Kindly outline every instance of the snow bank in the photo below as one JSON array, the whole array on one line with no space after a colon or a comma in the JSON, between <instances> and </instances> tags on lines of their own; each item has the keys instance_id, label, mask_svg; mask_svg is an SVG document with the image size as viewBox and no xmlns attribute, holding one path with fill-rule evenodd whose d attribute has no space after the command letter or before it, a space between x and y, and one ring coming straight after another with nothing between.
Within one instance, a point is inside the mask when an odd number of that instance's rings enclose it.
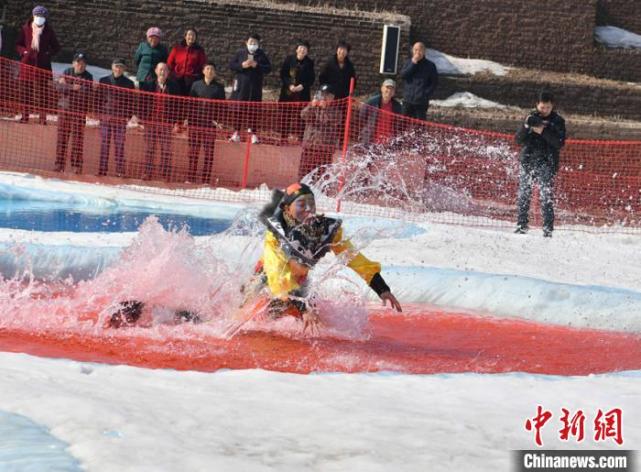
<instances>
[{"instance_id":1,"label":"snow bank","mask_svg":"<svg viewBox=\"0 0 641 472\"><path fill-rule=\"evenodd\" d=\"M469 92L458 92L443 100L431 100L429 105L434 105L444 107L482 108L494 108L503 109L507 108L505 105L481 98Z\"/></svg>"},{"instance_id":2,"label":"snow bank","mask_svg":"<svg viewBox=\"0 0 641 472\"><path fill-rule=\"evenodd\" d=\"M613 26L597 26L594 31L596 40L609 48L641 48L641 35Z\"/></svg>"},{"instance_id":3,"label":"snow bank","mask_svg":"<svg viewBox=\"0 0 641 472\"><path fill-rule=\"evenodd\" d=\"M498 63L487 60L463 58L452 56L436 50L431 49L427 49L427 58L435 63L437 69L439 74L450 75L473 75L480 72L488 72L495 75L502 76L508 74L509 68Z\"/></svg>"},{"instance_id":4,"label":"snow bank","mask_svg":"<svg viewBox=\"0 0 641 472\"><path fill-rule=\"evenodd\" d=\"M209 373L156 370L42 359L19 354L0 353L0 410L17 412L44 426L70 446L69 451L87 471L137 471L218 470L235 471L365 470L369 471L462 470L488 471L511 470L512 450L534 448L534 433L525 430L525 420L535 416L538 404L555 415L541 432L544 446L551 449L615 449L614 441L594 442L590 422L599 409L622 408L624 423L624 450L638 450L641 446L641 418L640 373L567 378L524 374L488 375L467 374L420 376L388 374L354 374L300 375L252 370ZM586 414L586 438L579 444L559 440L561 407L575 413L579 408ZM41 445L33 443L34 452Z\"/></svg>"}]
</instances>

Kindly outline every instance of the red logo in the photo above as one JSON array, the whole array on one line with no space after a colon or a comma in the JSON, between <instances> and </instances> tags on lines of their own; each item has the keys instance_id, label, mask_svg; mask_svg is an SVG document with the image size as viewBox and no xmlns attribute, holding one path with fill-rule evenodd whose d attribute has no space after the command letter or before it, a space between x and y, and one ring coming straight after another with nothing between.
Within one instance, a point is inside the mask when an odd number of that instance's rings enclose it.
<instances>
[{"instance_id":1,"label":"red logo","mask_svg":"<svg viewBox=\"0 0 641 472\"><path fill-rule=\"evenodd\" d=\"M618 408L614 408L604 413L600 408L596 413L594 421L594 442L601 442L611 438L619 445L623 445L622 424L622 410ZM569 410L565 408L561 408L561 412L560 419L561 427L558 431L560 441L569 441L571 437L578 443L583 441L585 437L585 424L586 416L582 410L577 410L574 414ZM536 415L526 420L525 425L526 431L534 432L534 440L537 446L542 447L543 445L541 434L543 428L553 416L553 413L544 409L541 405L538 405Z\"/></svg>"}]
</instances>

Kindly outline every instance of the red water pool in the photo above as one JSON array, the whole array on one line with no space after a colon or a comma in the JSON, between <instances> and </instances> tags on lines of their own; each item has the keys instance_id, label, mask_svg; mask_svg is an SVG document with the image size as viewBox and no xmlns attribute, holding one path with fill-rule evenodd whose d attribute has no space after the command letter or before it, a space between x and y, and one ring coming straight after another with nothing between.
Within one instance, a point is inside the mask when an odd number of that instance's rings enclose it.
<instances>
[{"instance_id":1,"label":"red water pool","mask_svg":"<svg viewBox=\"0 0 641 472\"><path fill-rule=\"evenodd\" d=\"M143 335L138 336L110 330L90 335L78 332L29 332L0 329L0 350L48 357L156 368L206 371L259 368L294 373L327 372L363 372L392 371L419 374L466 372L495 373L518 371L543 374L576 375L641 369L641 335L553 326L510 319L500 319L430 310L410 306L410 314L402 315L383 310L373 310L370 317L371 336L362 342L322 336L308 338L258 330L244 330L228 341L208 334L161 338Z\"/></svg>"}]
</instances>

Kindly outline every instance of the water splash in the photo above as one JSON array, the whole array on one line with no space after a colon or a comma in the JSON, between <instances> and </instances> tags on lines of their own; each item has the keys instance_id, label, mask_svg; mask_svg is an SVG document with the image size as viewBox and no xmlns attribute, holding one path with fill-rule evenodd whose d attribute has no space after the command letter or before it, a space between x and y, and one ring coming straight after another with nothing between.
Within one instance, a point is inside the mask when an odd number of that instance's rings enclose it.
<instances>
[{"instance_id":1,"label":"water splash","mask_svg":"<svg viewBox=\"0 0 641 472\"><path fill-rule=\"evenodd\" d=\"M71 277L38 279L34 277L29 253L20 243L10 247L21 268L10 278L0 278L0 328L37 332L44 330L56 332L82 332L95 336L123 336L182 337L203 334L220 336L229 324L241 298L239 288L251 275L261 252L264 229L256 219L257 210L251 209L238 215L227 231L212 237L194 239L185 228L165 230L154 216L145 220L131 244L123 250L116 260L91 279L76 281ZM335 258L314 271L311 283L311 290L325 321L324 335L359 338L367 336L367 311L364 307L363 284L346 283L339 297L327 282L336 279L346 279L340 275L344 261ZM126 330L115 330L104 328L120 301L139 300L146 304L138 327ZM278 330L292 336L299 336L301 326L295 319L277 321L257 320L249 325L249 329ZM173 327L173 313L179 310L195 311L205 324ZM362 231L361 244L366 244L378 235Z\"/></svg>"}]
</instances>

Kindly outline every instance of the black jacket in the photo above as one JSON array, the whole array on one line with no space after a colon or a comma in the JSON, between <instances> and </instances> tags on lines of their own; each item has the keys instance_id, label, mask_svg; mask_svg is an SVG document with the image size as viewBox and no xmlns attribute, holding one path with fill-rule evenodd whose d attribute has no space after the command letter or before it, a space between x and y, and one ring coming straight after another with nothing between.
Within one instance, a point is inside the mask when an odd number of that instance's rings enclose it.
<instances>
[{"instance_id":1,"label":"black jacket","mask_svg":"<svg viewBox=\"0 0 641 472\"><path fill-rule=\"evenodd\" d=\"M190 92L190 97L205 99L207 100L190 100L188 104L189 108L187 115L188 123L201 127L212 127L214 120L218 121L221 119L224 106L221 102L213 102L210 100L216 100L218 101L225 100L225 91L223 85L214 80L209 85L203 80L198 80L192 84Z\"/></svg>"},{"instance_id":2,"label":"black jacket","mask_svg":"<svg viewBox=\"0 0 641 472\"><path fill-rule=\"evenodd\" d=\"M377 94L371 98L366 103L367 106L363 106L360 111L359 118L362 125L360 140L364 144L370 144L372 140L375 136L376 130L382 98L381 94ZM402 115L402 105L396 98L392 98L392 112L395 114ZM393 121L394 131L398 134L401 130L403 120L399 118L395 118Z\"/></svg>"},{"instance_id":3,"label":"black jacket","mask_svg":"<svg viewBox=\"0 0 641 472\"><path fill-rule=\"evenodd\" d=\"M237 51L230 61L229 68L236 73L231 100L248 101L262 101L262 94L263 80L265 75L270 73L272 67L269 59L263 50L259 48L254 54L254 60L258 63L257 67L244 69L241 64L248 58L249 52L245 46Z\"/></svg>"},{"instance_id":4,"label":"black jacket","mask_svg":"<svg viewBox=\"0 0 641 472\"><path fill-rule=\"evenodd\" d=\"M559 114L554 111L546 118L541 117L539 112L534 109L528 116L524 122L517 131L515 139L522 147L520 158L521 162L536 165L553 165L554 172L558 172L560 149L565 145L566 134L565 121ZM541 122L544 126L543 133L539 135L533 131L528 123L534 122Z\"/></svg>"},{"instance_id":5,"label":"black jacket","mask_svg":"<svg viewBox=\"0 0 641 472\"><path fill-rule=\"evenodd\" d=\"M99 104L98 109L107 116L104 118L118 118L129 119L134 113L134 108L133 103L138 98L131 90L135 90L135 83L123 75L117 78L112 74L103 77L99 80L100 86L97 99Z\"/></svg>"},{"instance_id":6,"label":"black jacket","mask_svg":"<svg viewBox=\"0 0 641 472\"><path fill-rule=\"evenodd\" d=\"M354 66L348 57L346 57L344 67L340 68L336 55L330 57L322 69L319 75L319 84L329 84L334 94L336 99L344 98L349 95L350 81L352 77L356 77Z\"/></svg>"},{"instance_id":7,"label":"black jacket","mask_svg":"<svg viewBox=\"0 0 641 472\"><path fill-rule=\"evenodd\" d=\"M435 64L424 57L422 60L415 64L409 59L405 64L400 73L401 78L406 82L403 91L404 102L414 105L427 105L438 84L438 73Z\"/></svg>"},{"instance_id":8,"label":"black jacket","mask_svg":"<svg viewBox=\"0 0 641 472\"><path fill-rule=\"evenodd\" d=\"M149 120L160 124L171 125L182 122L183 113L182 104L184 100L180 100L181 92L180 87L175 81L168 79L166 83L166 89L162 92L157 91L157 81L150 81L142 82L140 86L140 91L151 92L151 94L141 94L139 102L140 106L139 114L142 119Z\"/></svg>"},{"instance_id":9,"label":"black jacket","mask_svg":"<svg viewBox=\"0 0 641 472\"><path fill-rule=\"evenodd\" d=\"M302 61L298 61L295 54L286 57L281 67L280 76L282 84L279 101L303 102L311 100L311 88L315 80L314 61L307 56ZM289 90L289 85L303 85L303 90L299 92L294 93Z\"/></svg>"},{"instance_id":10,"label":"black jacket","mask_svg":"<svg viewBox=\"0 0 641 472\"><path fill-rule=\"evenodd\" d=\"M72 66L64 70L63 75L66 83L62 84L56 81L56 88L59 93L58 107L63 110L69 111L75 113L84 114L88 111L92 98L92 86L93 76L86 70L80 74L76 75ZM79 90L74 90L74 85L80 85Z\"/></svg>"}]
</instances>

